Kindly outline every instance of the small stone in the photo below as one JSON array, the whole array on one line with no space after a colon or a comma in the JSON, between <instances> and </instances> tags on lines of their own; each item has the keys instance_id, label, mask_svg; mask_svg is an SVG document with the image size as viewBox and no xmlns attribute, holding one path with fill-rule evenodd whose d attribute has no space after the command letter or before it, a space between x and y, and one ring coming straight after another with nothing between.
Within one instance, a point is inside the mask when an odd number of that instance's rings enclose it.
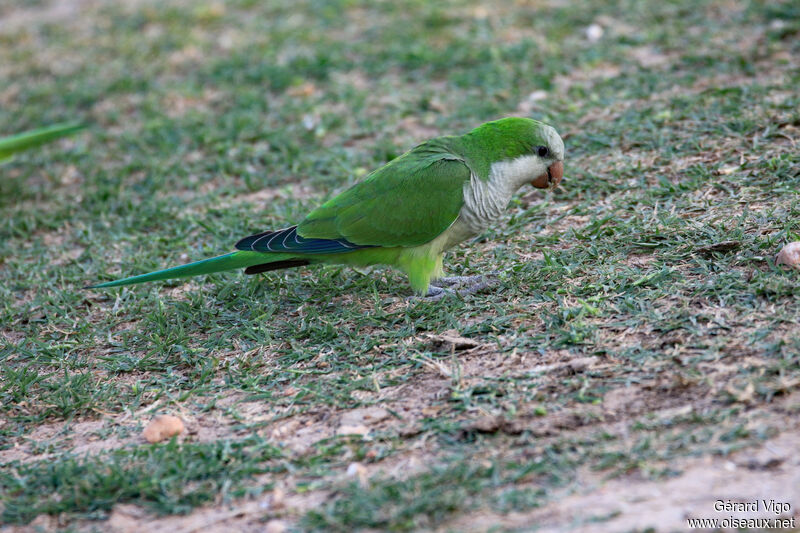
<instances>
[{"instance_id":1,"label":"small stone","mask_svg":"<svg viewBox=\"0 0 800 533\"><path fill-rule=\"evenodd\" d=\"M527 102L535 102L547 99L548 95L547 91L541 90L537 90L530 93L527 98Z\"/></svg>"},{"instance_id":2,"label":"small stone","mask_svg":"<svg viewBox=\"0 0 800 533\"><path fill-rule=\"evenodd\" d=\"M781 265L785 265L794 268L800 269L800 241L789 243L783 247L777 255L775 259L776 264Z\"/></svg>"},{"instance_id":3,"label":"small stone","mask_svg":"<svg viewBox=\"0 0 800 533\"><path fill-rule=\"evenodd\" d=\"M158 415L147 425L142 434L147 441L151 443L157 443L177 435L183 432L185 428L181 419L175 416L169 415Z\"/></svg>"},{"instance_id":4,"label":"small stone","mask_svg":"<svg viewBox=\"0 0 800 533\"><path fill-rule=\"evenodd\" d=\"M585 33L587 39L591 42L596 42L602 38L604 34L604 29L599 24L593 23L586 28Z\"/></svg>"}]
</instances>

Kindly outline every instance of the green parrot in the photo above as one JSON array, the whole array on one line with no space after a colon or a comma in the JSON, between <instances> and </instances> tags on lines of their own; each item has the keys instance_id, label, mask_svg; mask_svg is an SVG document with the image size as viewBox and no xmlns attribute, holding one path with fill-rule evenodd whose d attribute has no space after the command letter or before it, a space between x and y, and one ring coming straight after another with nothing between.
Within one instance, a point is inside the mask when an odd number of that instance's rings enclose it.
<instances>
[{"instance_id":1,"label":"green parrot","mask_svg":"<svg viewBox=\"0 0 800 533\"><path fill-rule=\"evenodd\" d=\"M563 177L564 143L554 128L536 120L512 117L486 123L461 136L442 136L426 141L369 174L365 179L316 208L299 224L280 230L263 232L242 239L235 245L236 251L185 265L99 284L87 288L103 288L206 274L245 267L245 275L315 264L340 264L362 267L379 264L392 265L407 274L411 287L418 294L437 299L457 286L471 293L488 285L483 275L443 278L443 253L458 243L478 235L501 217L513 194L527 182L538 188L555 187Z\"/></svg>"}]
</instances>

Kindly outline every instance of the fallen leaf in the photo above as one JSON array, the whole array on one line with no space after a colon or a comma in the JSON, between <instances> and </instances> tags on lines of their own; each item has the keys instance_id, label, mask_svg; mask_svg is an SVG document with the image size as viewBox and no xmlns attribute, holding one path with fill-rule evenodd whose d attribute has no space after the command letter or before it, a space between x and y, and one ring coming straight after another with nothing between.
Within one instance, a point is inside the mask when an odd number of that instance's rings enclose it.
<instances>
[{"instance_id":1,"label":"fallen leaf","mask_svg":"<svg viewBox=\"0 0 800 533\"><path fill-rule=\"evenodd\" d=\"M784 246L777 255L775 259L776 264L781 265L785 265L794 268L800 269L800 242L791 242Z\"/></svg>"},{"instance_id":2,"label":"fallen leaf","mask_svg":"<svg viewBox=\"0 0 800 533\"><path fill-rule=\"evenodd\" d=\"M439 348L446 347L451 347L455 350L464 350L477 347L481 345L481 343L473 339L463 337L459 336L457 330L448 330L440 334L428 334L427 337L432 341L431 344Z\"/></svg>"},{"instance_id":3,"label":"fallen leaf","mask_svg":"<svg viewBox=\"0 0 800 533\"><path fill-rule=\"evenodd\" d=\"M158 415L147 425L142 434L147 441L151 443L157 443L177 435L183 432L185 428L181 419L175 416L169 415Z\"/></svg>"}]
</instances>

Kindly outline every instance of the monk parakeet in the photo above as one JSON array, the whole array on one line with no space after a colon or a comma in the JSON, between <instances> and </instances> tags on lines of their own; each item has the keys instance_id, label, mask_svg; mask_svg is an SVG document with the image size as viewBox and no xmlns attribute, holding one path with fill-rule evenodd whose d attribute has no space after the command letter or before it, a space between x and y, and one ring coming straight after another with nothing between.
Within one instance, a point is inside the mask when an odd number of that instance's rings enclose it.
<instances>
[{"instance_id":1,"label":"monk parakeet","mask_svg":"<svg viewBox=\"0 0 800 533\"><path fill-rule=\"evenodd\" d=\"M421 295L442 296L442 285L469 284L476 288L475 277L443 278L442 254L454 245L479 234L499 219L515 191L527 182L538 188L556 187L563 175L564 143L553 127L528 118L506 118L484 124L461 136L443 136L426 141L369 174L365 179L324 203L298 224L284 229L251 235L236 243L234 252L181 266L96 285L89 288L102 288L205 274L245 267L245 274L255 274L279 269L324 263L362 267L377 264L392 265L407 274L412 288ZM431 287L431 280L441 280L437 287Z\"/></svg>"}]
</instances>

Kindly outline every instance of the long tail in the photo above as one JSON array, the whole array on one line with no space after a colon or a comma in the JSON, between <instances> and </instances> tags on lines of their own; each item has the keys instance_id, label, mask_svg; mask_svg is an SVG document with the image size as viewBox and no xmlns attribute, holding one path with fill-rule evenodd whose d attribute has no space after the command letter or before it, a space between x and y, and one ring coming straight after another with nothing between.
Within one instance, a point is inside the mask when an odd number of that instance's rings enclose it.
<instances>
[{"instance_id":1,"label":"long tail","mask_svg":"<svg viewBox=\"0 0 800 533\"><path fill-rule=\"evenodd\" d=\"M245 251L237 251L219 256L171 268L86 287L87 289L115 287L153 281L187 277L218 272L247 267L255 267L259 265L265 265L261 268L248 268L249 273L254 273L294 266L300 266L308 261L296 260L287 255L281 254L267 254L259 252Z\"/></svg>"}]
</instances>

